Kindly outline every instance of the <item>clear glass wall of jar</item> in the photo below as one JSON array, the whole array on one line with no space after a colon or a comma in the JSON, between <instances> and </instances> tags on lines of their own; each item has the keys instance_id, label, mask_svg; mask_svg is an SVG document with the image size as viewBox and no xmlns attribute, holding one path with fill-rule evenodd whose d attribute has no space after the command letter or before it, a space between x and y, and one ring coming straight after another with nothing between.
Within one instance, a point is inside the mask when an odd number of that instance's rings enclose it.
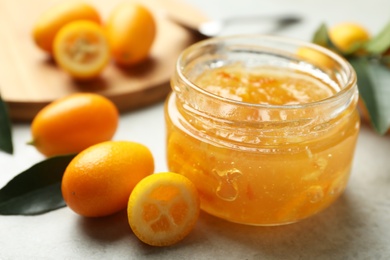
<instances>
[{"instance_id":1,"label":"clear glass wall of jar","mask_svg":"<svg viewBox=\"0 0 390 260\"><path fill-rule=\"evenodd\" d=\"M197 43L184 51L178 59L176 70L171 82L172 92L166 102L165 110L167 133L167 162L169 170L187 176L197 186L201 199L201 206L204 211L221 218L234 222L255 225L279 225L295 222L308 217L326 208L338 198L345 189L349 178L359 127L359 117L356 107L358 96L355 73L349 63L334 53L315 45L294 40L268 36L238 36L211 39ZM322 100L300 104L272 105L241 102L210 93L194 83L199 76L206 71L225 67L234 64L241 64L245 70L259 70L263 69L300 71L326 84L331 85L337 90L333 95ZM302 49L319 55L315 60L298 55Z\"/></svg>"}]
</instances>

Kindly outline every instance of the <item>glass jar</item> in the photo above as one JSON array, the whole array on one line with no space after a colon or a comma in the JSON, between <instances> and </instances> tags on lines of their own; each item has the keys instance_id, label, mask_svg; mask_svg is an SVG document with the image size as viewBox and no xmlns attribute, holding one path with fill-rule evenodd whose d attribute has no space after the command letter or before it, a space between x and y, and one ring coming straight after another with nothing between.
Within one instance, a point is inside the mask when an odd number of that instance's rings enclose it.
<instances>
[{"instance_id":1,"label":"glass jar","mask_svg":"<svg viewBox=\"0 0 390 260\"><path fill-rule=\"evenodd\" d=\"M199 42L183 51L177 62L176 71L171 80L172 92L166 101L165 110L167 132L167 162L169 170L186 176L197 186L201 200L201 208L210 214L234 222L253 225L278 225L292 223L311 216L327 207L339 197L345 189L349 178L360 123L357 109L358 93L355 73L349 63L335 53L310 43L270 36L238 36L214 38ZM199 77L208 71L228 67L239 63L243 71L254 71L269 70L282 73L286 71L304 73L317 82L331 86L335 91L332 95L321 100L298 104L257 104L240 101L209 92L196 82Z\"/></svg>"}]
</instances>

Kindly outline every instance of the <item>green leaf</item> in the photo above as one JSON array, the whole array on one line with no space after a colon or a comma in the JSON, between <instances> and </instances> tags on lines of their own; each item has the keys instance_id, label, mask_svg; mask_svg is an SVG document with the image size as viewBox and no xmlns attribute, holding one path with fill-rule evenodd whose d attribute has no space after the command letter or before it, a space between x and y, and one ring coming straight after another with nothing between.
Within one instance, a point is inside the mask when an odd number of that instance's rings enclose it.
<instances>
[{"instance_id":1,"label":"green leaf","mask_svg":"<svg viewBox=\"0 0 390 260\"><path fill-rule=\"evenodd\" d=\"M390 55L385 55L387 56L382 56L379 61L385 66L389 66L390 68Z\"/></svg>"},{"instance_id":2,"label":"green leaf","mask_svg":"<svg viewBox=\"0 0 390 260\"><path fill-rule=\"evenodd\" d=\"M10 119L9 117L7 108L0 95L0 150L2 150L10 154L13 154L13 150L12 135Z\"/></svg>"},{"instance_id":3,"label":"green leaf","mask_svg":"<svg viewBox=\"0 0 390 260\"><path fill-rule=\"evenodd\" d=\"M390 21L379 33L368 42L366 46L366 50L371 54L381 54L390 48Z\"/></svg>"},{"instance_id":4,"label":"green leaf","mask_svg":"<svg viewBox=\"0 0 390 260\"><path fill-rule=\"evenodd\" d=\"M321 24L320 26L315 32L312 39L312 42L321 46L325 47L329 47L331 46L331 42L328 33L328 29L326 25L325 24Z\"/></svg>"},{"instance_id":5,"label":"green leaf","mask_svg":"<svg viewBox=\"0 0 390 260\"><path fill-rule=\"evenodd\" d=\"M321 24L314 34L312 40L312 42L316 44L324 47L339 53L345 54L335 46L330 37L328 31L328 26L327 28L326 24Z\"/></svg>"},{"instance_id":6,"label":"green leaf","mask_svg":"<svg viewBox=\"0 0 390 260\"><path fill-rule=\"evenodd\" d=\"M378 63L370 62L364 58L351 58L349 61L356 71L359 91L360 95L364 102L371 119L372 125L377 132L384 135L390 127L390 104L387 99L390 95L390 75L386 68Z\"/></svg>"},{"instance_id":7,"label":"green leaf","mask_svg":"<svg viewBox=\"0 0 390 260\"><path fill-rule=\"evenodd\" d=\"M3 187L0 191L0 215L35 215L44 213L66 206L61 194L61 182L63 174L67 166L76 154L71 155L67 155L52 157L45 160L34 165L30 168L16 176Z\"/></svg>"},{"instance_id":8,"label":"green leaf","mask_svg":"<svg viewBox=\"0 0 390 260\"><path fill-rule=\"evenodd\" d=\"M390 124L390 104L389 100L390 94L390 74L388 69L384 66L379 63L375 62L370 62L368 69L368 71L374 85L377 103L377 107L379 115L379 119L377 123L377 129L380 134L385 134L389 130Z\"/></svg>"}]
</instances>

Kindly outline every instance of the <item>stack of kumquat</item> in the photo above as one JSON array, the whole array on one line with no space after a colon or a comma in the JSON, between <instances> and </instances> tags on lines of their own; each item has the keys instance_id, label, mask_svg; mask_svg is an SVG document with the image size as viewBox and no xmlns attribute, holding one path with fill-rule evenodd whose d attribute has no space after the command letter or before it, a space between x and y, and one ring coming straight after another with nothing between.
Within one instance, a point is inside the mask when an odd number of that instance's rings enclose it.
<instances>
[{"instance_id":1,"label":"stack of kumquat","mask_svg":"<svg viewBox=\"0 0 390 260\"><path fill-rule=\"evenodd\" d=\"M106 21L102 21L101 15L95 7L85 2L72 0L63 2L52 7L42 14L35 23L33 30L33 38L37 46L49 54L53 56L58 65L76 79L85 80L95 78L100 75L108 64L111 57L119 64L127 66L136 64L147 58L154 41L156 34L156 22L152 12L147 8L139 3L131 1L124 2L113 9Z\"/></svg>"},{"instance_id":2,"label":"stack of kumquat","mask_svg":"<svg viewBox=\"0 0 390 260\"><path fill-rule=\"evenodd\" d=\"M118 110L110 100L103 96L91 93L76 93L57 100L44 107L35 117L31 125L32 137L30 144L35 146L39 152L48 157L75 153L76 155L67 166L62 177L61 186L62 197L71 210L84 217L101 217L111 215L127 208L128 222L135 235L142 241L152 246L166 246L174 244L180 241L189 234L196 224L200 210L200 202L198 192L192 182L184 176L172 172L154 173L154 158L149 148L142 144L130 141L115 141L111 140L115 133L118 125Z\"/></svg>"},{"instance_id":3,"label":"stack of kumquat","mask_svg":"<svg viewBox=\"0 0 390 260\"><path fill-rule=\"evenodd\" d=\"M118 125L118 112L114 104L109 100L101 95L89 93L77 93L57 100L46 106L36 116L31 125L32 137L30 144L35 146L39 152L48 157L73 153L77 154L67 166L61 181L61 190L63 198L70 209L84 217L101 217L111 215L127 208L128 219L130 227L138 238L149 245L158 246L166 246L174 244L182 240L194 228L200 212L200 202L198 193L193 183L184 176L172 172L154 173L154 158L149 148L142 144L130 141L115 141L111 140L115 133Z\"/></svg>"}]
</instances>

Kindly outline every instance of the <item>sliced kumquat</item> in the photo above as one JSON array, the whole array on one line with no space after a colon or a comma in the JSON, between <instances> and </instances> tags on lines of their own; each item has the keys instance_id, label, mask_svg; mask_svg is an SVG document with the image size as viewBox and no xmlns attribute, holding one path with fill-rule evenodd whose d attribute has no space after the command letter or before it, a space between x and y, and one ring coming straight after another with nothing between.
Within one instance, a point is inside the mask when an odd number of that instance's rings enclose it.
<instances>
[{"instance_id":1,"label":"sliced kumquat","mask_svg":"<svg viewBox=\"0 0 390 260\"><path fill-rule=\"evenodd\" d=\"M100 25L90 21L83 20L70 23L63 27L58 33L54 42L54 56L57 64L75 78L80 79L88 79L96 77L101 73L108 63L110 58L108 43L104 31Z\"/></svg>"},{"instance_id":2,"label":"sliced kumquat","mask_svg":"<svg viewBox=\"0 0 390 260\"><path fill-rule=\"evenodd\" d=\"M147 244L154 246L167 246L172 245L180 241L186 237L194 227L199 216L200 208L200 202L198 193L193 183L188 178L175 173L167 172L154 174L146 177L137 184L130 196L128 204L128 218L129 224L135 235L142 241Z\"/></svg>"}]
</instances>

